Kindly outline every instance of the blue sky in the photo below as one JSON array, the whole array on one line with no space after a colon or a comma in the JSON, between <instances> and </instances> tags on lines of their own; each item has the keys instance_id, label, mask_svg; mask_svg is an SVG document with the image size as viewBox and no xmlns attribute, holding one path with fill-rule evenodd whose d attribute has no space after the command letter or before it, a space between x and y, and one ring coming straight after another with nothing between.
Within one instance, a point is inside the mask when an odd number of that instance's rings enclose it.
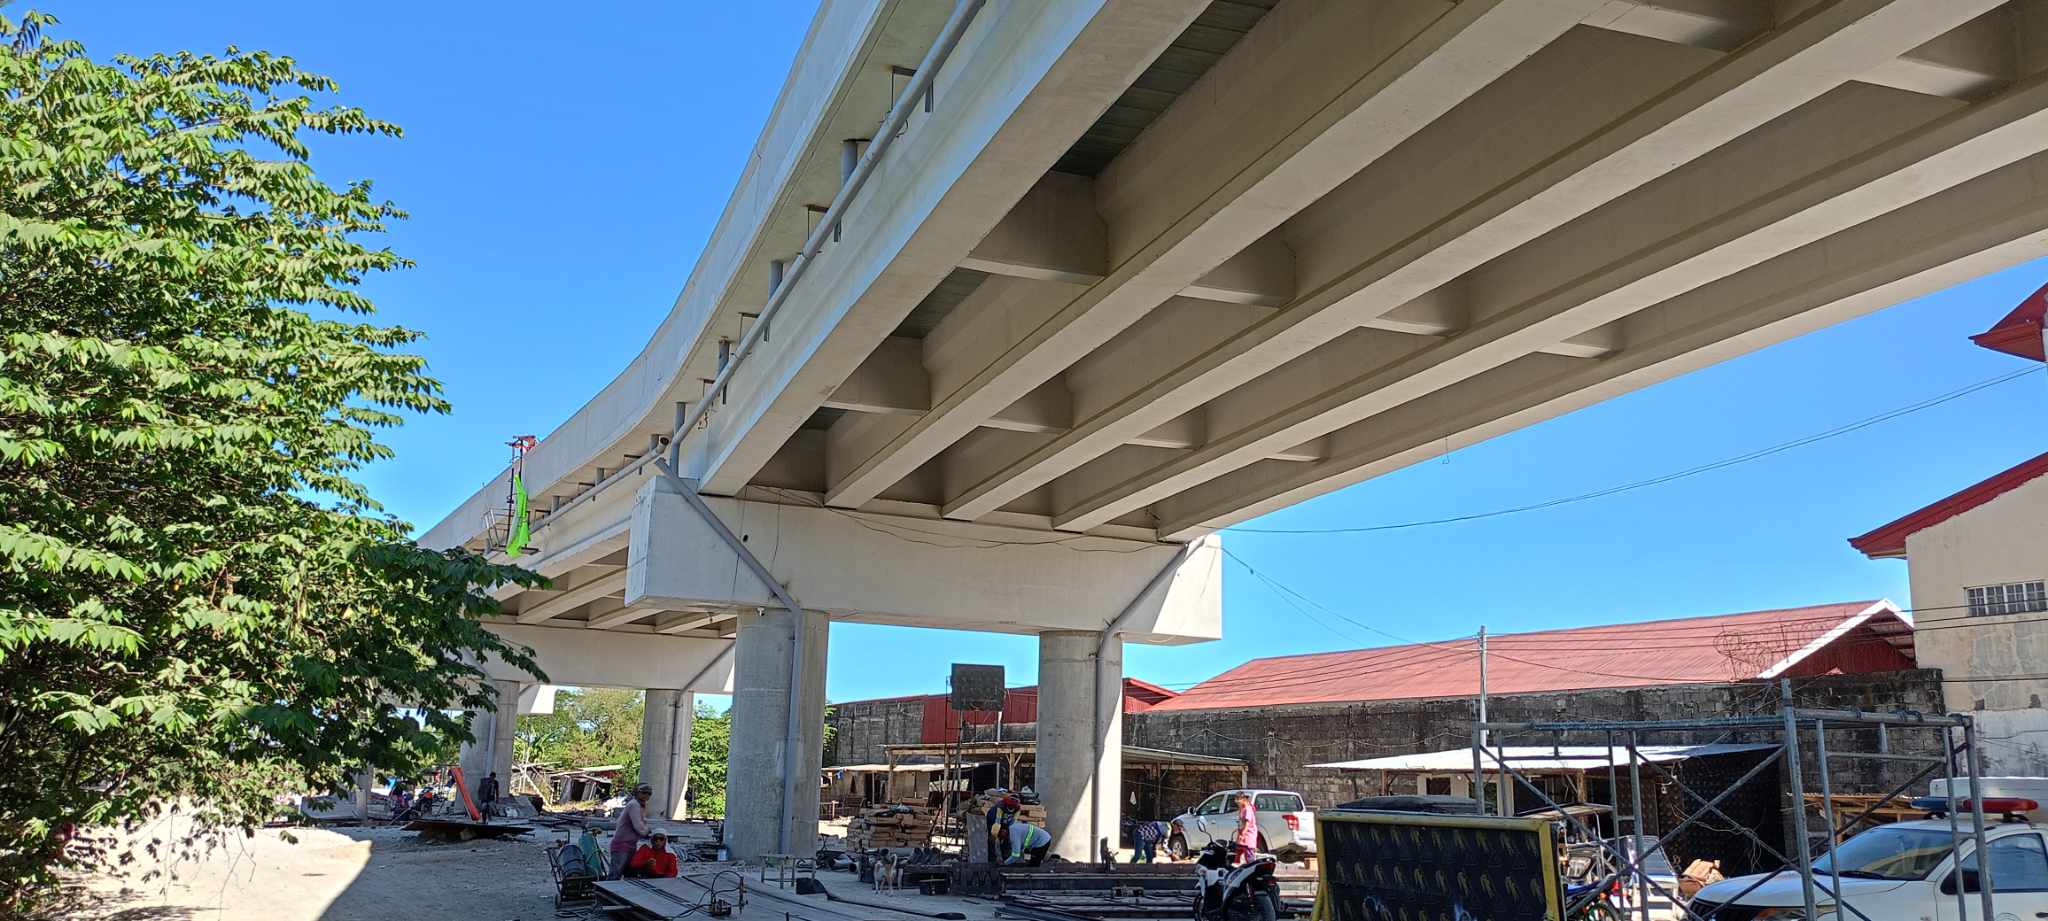
<instances>
[{"instance_id":1,"label":"blue sky","mask_svg":"<svg viewBox=\"0 0 2048 921\"><path fill-rule=\"evenodd\" d=\"M387 438L400 455L364 477L392 510L424 528L501 468L509 435L548 432L621 369L670 307L722 209L808 24L812 2L589 4L573 15L539 2L290 4L239 0L208 4L204 16L179 3L45 2L97 58L121 51L217 50L228 43L290 54L341 81L340 98L405 127L403 140L348 139L320 144L314 165L333 182L365 176L413 215L387 241L419 267L370 283L384 320L428 331L424 351L455 405L454 416L417 419ZM1229 534L1226 545L1266 575L1361 624L1413 639L1688 615L1887 596L1908 603L1905 565L1865 560L1843 540L2040 452L2048 377L2035 374L1835 439L1682 481L1548 510L1453 525L1354 535ZM1821 431L2025 366L1967 342L2048 277L2048 260L2008 270L1477 445L1261 519L1253 528L1345 527L1438 518L1528 504L1655 476ZM1182 687L1255 656L1383 645L1388 637L1327 616L1312 622L1235 563L1226 564L1225 641L1178 648L1130 648L1127 674ZM1033 681L1036 643L1029 638L839 624L832 632L832 700L940 690L949 661L1004 663L1014 684Z\"/></svg>"}]
</instances>

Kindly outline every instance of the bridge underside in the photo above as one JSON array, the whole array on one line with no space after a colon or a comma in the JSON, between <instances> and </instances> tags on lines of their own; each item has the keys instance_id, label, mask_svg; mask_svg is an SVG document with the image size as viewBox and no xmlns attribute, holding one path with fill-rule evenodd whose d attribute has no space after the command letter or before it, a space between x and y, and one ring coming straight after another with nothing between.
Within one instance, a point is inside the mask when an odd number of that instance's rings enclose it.
<instances>
[{"instance_id":1,"label":"bridge underside","mask_svg":"<svg viewBox=\"0 0 2048 921\"><path fill-rule=\"evenodd\" d=\"M1216 529L1771 343L2048 253L2048 0L1057 0L981 7L863 187L846 184L904 74L946 30L939 4L828 0L718 229L670 316L635 363L526 459L548 590L505 595L504 629L538 637L601 636L694 664L739 645L735 664L688 672L678 690L731 690L762 733L736 738L732 777L801 775L817 756L790 726L816 722L826 618L1042 634L1048 673L1112 659L1077 639L1150 597L1112 637L1178 643L1215 637L1216 550L1177 552ZM489 547L506 490L500 477L427 535L427 544ZM1113 757L1052 790L1054 820L1114 821L1088 783L1113 774ZM800 839L802 806L788 787L736 797L735 809ZM1091 695L1049 689L1041 710L1113 729ZM670 455L732 539L677 495L650 461ZM1061 854L1088 856L1088 834L1055 828ZM806 614L795 614L750 570L749 555ZM1171 591L1146 589L1165 566Z\"/></svg>"}]
</instances>

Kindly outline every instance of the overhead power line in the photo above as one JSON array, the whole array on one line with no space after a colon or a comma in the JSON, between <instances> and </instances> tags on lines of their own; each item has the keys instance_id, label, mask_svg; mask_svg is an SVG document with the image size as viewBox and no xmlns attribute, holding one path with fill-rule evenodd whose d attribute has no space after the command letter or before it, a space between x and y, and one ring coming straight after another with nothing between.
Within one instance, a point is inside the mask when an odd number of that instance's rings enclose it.
<instances>
[{"instance_id":1,"label":"overhead power line","mask_svg":"<svg viewBox=\"0 0 2048 921\"><path fill-rule=\"evenodd\" d=\"M2042 371L2043 366L2033 366L1997 376L1904 406L1815 433L1704 464L1646 479L1537 503L1456 516L1374 525L1316 528L1260 528L1232 526L1223 530L1240 533L1287 534L1318 534L1363 533L1409 529L1482 520L1559 507L1650 487L1749 462L1843 435L1940 405L1985 389Z\"/></svg>"}]
</instances>

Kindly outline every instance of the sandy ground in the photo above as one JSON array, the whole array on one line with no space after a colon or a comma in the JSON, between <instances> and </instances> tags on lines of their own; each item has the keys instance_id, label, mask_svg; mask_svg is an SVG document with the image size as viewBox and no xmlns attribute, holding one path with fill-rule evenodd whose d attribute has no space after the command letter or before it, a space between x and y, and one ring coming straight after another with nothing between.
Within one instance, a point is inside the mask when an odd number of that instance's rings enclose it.
<instances>
[{"instance_id":1,"label":"sandy ground","mask_svg":"<svg viewBox=\"0 0 2048 921\"><path fill-rule=\"evenodd\" d=\"M121 879L96 880L78 890L79 909L63 916L89 921L508 921L554 919L552 880L543 848L560 833L542 827L518 839L447 844L425 842L413 832L384 828L291 829L297 843L285 841L283 831L269 830L233 842L195 863L153 866L170 871L171 879L140 880L149 867L137 866Z\"/></svg>"}]
</instances>

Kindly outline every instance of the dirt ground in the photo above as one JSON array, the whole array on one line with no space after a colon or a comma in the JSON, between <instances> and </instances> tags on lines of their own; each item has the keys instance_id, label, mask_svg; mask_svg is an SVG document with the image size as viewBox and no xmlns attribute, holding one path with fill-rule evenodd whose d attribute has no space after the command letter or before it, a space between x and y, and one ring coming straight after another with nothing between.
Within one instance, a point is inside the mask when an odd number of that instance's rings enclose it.
<instances>
[{"instance_id":1,"label":"dirt ground","mask_svg":"<svg viewBox=\"0 0 2048 921\"><path fill-rule=\"evenodd\" d=\"M170 871L171 879L140 880L149 867L137 866L121 879L96 880L76 888L78 908L61 916L86 921L450 921L535 921L554 918L553 887L543 848L561 833L543 827L517 839L446 844L425 842L412 832L389 828L290 829L296 843L286 841L282 830L266 830L218 849L199 862L155 867Z\"/></svg>"}]
</instances>

